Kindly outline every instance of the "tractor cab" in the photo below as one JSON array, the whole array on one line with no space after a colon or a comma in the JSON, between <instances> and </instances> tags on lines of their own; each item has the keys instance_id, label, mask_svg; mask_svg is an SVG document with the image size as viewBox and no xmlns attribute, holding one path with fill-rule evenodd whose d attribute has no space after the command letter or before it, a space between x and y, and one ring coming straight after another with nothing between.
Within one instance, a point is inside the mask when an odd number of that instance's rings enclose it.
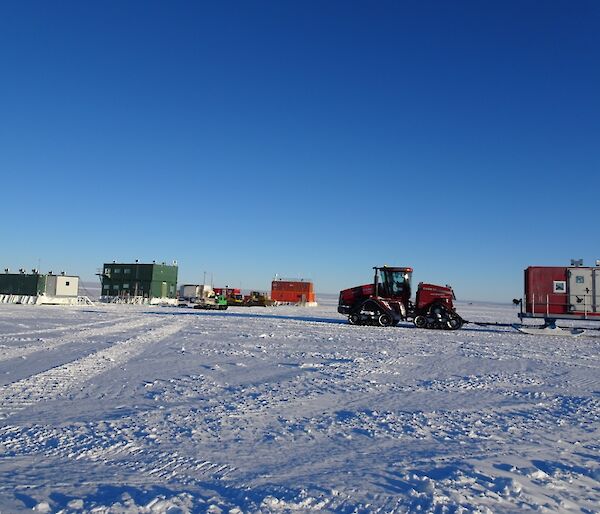
<instances>
[{"instance_id":1,"label":"tractor cab","mask_svg":"<svg viewBox=\"0 0 600 514\"><path fill-rule=\"evenodd\" d=\"M412 268L402 267L385 267L374 267L375 273L374 280L375 296L386 298L403 300L407 302L411 295L411 288Z\"/></svg>"}]
</instances>

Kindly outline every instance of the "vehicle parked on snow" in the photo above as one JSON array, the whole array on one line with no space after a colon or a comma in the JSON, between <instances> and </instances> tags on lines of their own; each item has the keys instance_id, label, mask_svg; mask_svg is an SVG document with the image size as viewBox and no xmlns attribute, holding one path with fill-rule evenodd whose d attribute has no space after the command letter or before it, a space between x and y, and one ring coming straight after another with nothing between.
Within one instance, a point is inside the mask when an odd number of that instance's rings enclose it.
<instances>
[{"instance_id":1,"label":"vehicle parked on snow","mask_svg":"<svg viewBox=\"0 0 600 514\"><path fill-rule=\"evenodd\" d=\"M389 326L395 325L402 321L411 321L419 328L456 330L462 327L464 320L456 313L453 303L455 297L451 287L424 283L418 285L415 302L411 302L411 280L413 269L409 267L392 267L385 266L372 268L375 270L373 283L342 290L339 297L338 312L347 315L350 324Z\"/></svg>"},{"instance_id":2,"label":"vehicle parked on snow","mask_svg":"<svg viewBox=\"0 0 600 514\"><path fill-rule=\"evenodd\" d=\"M178 300L178 306L183 307L192 307L196 309L219 310L225 310L228 306L227 300L225 296L216 294L214 290L211 286L203 284L185 284L180 287L180 292Z\"/></svg>"}]
</instances>

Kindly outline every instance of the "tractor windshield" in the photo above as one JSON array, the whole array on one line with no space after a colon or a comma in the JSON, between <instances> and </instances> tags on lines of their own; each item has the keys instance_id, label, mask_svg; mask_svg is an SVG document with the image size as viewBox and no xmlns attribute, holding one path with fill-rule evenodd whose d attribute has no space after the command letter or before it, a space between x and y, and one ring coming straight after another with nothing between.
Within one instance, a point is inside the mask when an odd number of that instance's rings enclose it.
<instances>
[{"instance_id":1,"label":"tractor windshield","mask_svg":"<svg viewBox=\"0 0 600 514\"><path fill-rule=\"evenodd\" d=\"M398 297L410 296L410 283L411 273L404 270L380 269L380 275L379 294L381 296L393 298Z\"/></svg>"}]
</instances>

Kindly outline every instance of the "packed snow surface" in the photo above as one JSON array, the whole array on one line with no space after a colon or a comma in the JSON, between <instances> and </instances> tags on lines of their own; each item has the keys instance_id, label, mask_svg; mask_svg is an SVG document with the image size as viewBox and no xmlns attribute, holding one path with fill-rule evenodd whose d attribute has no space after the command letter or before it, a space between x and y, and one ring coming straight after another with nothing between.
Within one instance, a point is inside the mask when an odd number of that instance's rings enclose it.
<instances>
[{"instance_id":1,"label":"packed snow surface","mask_svg":"<svg viewBox=\"0 0 600 514\"><path fill-rule=\"evenodd\" d=\"M179 308L115 305L72 307L0 305L0 512L125 513L358 512L512 513L521 511L593 513L600 510L600 338L596 329L576 338L524 335L508 327L468 325L458 331L419 330L407 324L392 328L350 326L335 310L335 301L321 301L320 307L231 308L220 313ZM464 304L457 309L468 320L518 322L514 306Z\"/></svg>"}]
</instances>

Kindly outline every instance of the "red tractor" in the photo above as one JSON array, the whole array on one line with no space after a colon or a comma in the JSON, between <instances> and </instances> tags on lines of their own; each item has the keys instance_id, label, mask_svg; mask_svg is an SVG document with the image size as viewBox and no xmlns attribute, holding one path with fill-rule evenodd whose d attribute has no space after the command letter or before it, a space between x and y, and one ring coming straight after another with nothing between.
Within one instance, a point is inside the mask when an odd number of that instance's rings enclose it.
<instances>
[{"instance_id":1,"label":"red tractor","mask_svg":"<svg viewBox=\"0 0 600 514\"><path fill-rule=\"evenodd\" d=\"M338 308L339 313L347 315L351 324L362 325L392 326L401 321L412 320L416 327L421 328L457 330L462 326L464 321L455 311L453 303L455 297L451 287L420 283L417 290L415 304L411 300L411 278L413 269L408 267L384 267L373 267L375 271L373 283L344 290L340 292Z\"/></svg>"}]
</instances>

